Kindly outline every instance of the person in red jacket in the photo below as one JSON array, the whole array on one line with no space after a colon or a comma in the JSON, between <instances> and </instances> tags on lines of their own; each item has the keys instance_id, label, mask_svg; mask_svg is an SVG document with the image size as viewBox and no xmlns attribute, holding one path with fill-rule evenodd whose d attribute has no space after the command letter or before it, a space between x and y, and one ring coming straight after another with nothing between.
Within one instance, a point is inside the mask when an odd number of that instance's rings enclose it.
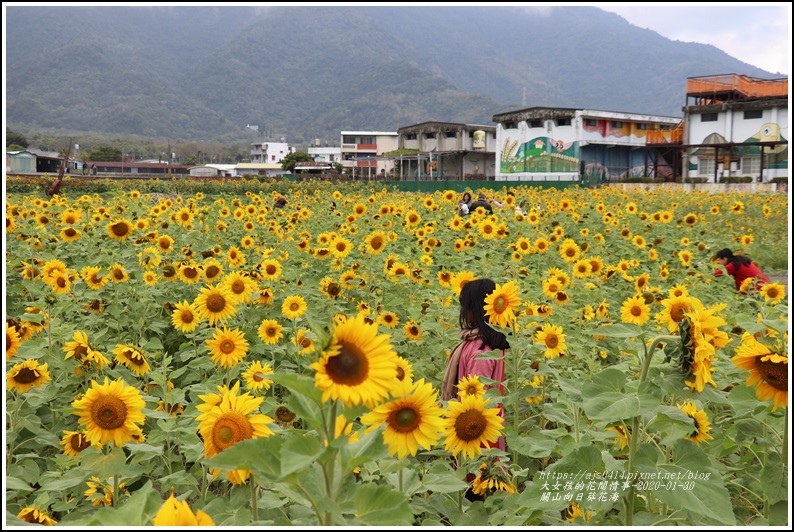
<instances>
[{"instance_id":1,"label":"person in red jacket","mask_svg":"<svg viewBox=\"0 0 794 532\"><path fill-rule=\"evenodd\" d=\"M716 253L717 261L723 266L729 275L733 276L735 283L736 289L739 290L745 280L749 278L755 278L756 282L755 286L756 290L760 290L762 286L770 282L769 280L752 260L748 257L744 255L734 255L731 249L725 248ZM722 269L717 269L713 274L718 277L723 275Z\"/></svg>"}]
</instances>

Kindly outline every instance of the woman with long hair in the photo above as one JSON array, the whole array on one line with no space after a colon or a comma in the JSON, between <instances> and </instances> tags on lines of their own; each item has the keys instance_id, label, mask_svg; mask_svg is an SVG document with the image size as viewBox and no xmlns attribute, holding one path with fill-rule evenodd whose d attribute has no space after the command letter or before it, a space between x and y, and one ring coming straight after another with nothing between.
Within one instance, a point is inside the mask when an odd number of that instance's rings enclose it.
<instances>
[{"instance_id":1,"label":"woman with long hair","mask_svg":"<svg viewBox=\"0 0 794 532\"><path fill-rule=\"evenodd\" d=\"M742 255L735 255L730 248L725 248L718 251L715 256L719 264L723 266L726 272L734 278L736 289L740 290L743 282L749 278L756 278L755 289L760 290L762 286L770 282L760 269L748 256ZM722 269L717 269L713 274L718 277L723 276Z\"/></svg>"}]
</instances>

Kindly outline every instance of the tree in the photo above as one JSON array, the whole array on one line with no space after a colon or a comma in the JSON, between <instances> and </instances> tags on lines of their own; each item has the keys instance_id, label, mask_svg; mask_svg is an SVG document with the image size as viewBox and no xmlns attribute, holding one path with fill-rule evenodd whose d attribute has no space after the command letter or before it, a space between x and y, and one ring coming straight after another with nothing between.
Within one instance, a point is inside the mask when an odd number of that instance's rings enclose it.
<instances>
[{"instance_id":1,"label":"tree","mask_svg":"<svg viewBox=\"0 0 794 532\"><path fill-rule=\"evenodd\" d=\"M10 144L6 146L6 150L9 152L18 151L24 151L26 148L23 146L16 144Z\"/></svg>"},{"instance_id":2,"label":"tree","mask_svg":"<svg viewBox=\"0 0 794 532\"><path fill-rule=\"evenodd\" d=\"M15 132L11 130L7 130L6 137L6 147L11 151L18 151L16 150L11 150L12 145L20 146L19 150L20 149L26 149L29 145L28 140L21 134Z\"/></svg>"},{"instance_id":3,"label":"tree","mask_svg":"<svg viewBox=\"0 0 794 532\"><path fill-rule=\"evenodd\" d=\"M108 162L113 161L118 162L122 162L122 152L117 148L106 146L100 146L87 154L86 159L94 161L103 161Z\"/></svg>"},{"instance_id":4,"label":"tree","mask_svg":"<svg viewBox=\"0 0 794 532\"><path fill-rule=\"evenodd\" d=\"M298 162L310 162L314 160L311 155L306 152L302 151L296 151L285 156L281 161L282 169L291 173L294 173L295 167Z\"/></svg>"}]
</instances>

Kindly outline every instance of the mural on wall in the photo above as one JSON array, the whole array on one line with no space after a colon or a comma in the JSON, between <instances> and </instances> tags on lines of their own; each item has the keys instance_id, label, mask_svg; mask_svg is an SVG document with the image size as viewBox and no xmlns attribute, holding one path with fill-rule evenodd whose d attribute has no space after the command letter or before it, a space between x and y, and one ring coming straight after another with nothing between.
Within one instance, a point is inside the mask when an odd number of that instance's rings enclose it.
<instances>
[{"instance_id":1,"label":"mural on wall","mask_svg":"<svg viewBox=\"0 0 794 532\"><path fill-rule=\"evenodd\" d=\"M780 144L773 148L767 147L764 148L764 153L767 157L765 164L765 168L774 169L788 169L788 144ZM774 123L766 123L760 128L758 132L745 140L746 143L766 142L786 140L781 134L779 125ZM736 149L742 156L760 156L761 150L761 146L741 146Z\"/></svg>"},{"instance_id":2,"label":"mural on wall","mask_svg":"<svg viewBox=\"0 0 794 532\"><path fill-rule=\"evenodd\" d=\"M579 147L578 142L567 142L546 137L537 137L526 142L522 143L507 136L504 142L501 153L500 169L502 173L539 172L579 172Z\"/></svg>"}]
</instances>

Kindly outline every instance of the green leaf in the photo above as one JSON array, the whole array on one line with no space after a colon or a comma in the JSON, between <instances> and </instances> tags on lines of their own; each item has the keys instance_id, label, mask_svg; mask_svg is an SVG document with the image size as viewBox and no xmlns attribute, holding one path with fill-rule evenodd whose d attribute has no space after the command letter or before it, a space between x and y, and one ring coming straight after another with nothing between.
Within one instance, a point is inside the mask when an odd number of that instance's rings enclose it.
<instances>
[{"instance_id":1,"label":"green leaf","mask_svg":"<svg viewBox=\"0 0 794 532\"><path fill-rule=\"evenodd\" d=\"M559 403L545 403L541 409L542 416L552 422L560 423L567 426L573 425L573 421L569 416L569 410Z\"/></svg>"},{"instance_id":2,"label":"green leaf","mask_svg":"<svg viewBox=\"0 0 794 532\"><path fill-rule=\"evenodd\" d=\"M600 450L594 446L589 445L581 447L566 455L547 469L546 471L564 475L572 475L570 478L566 477L567 481L579 475L605 470L605 466L601 456Z\"/></svg>"},{"instance_id":3,"label":"green leaf","mask_svg":"<svg viewBox=\"0 0 794 532\"><path fill-rule=\"evenodd\" d=\"M92 447L86 449L81 452L82 468L84 472L89 472L104 480L124 471L126 462L126 457L122 448L117 447L113 447L110 453L106 455Z\"/></svg>"},{"instance_id":4,"label":"green leaf","mask_svg":"<svg viewBox=\"0 0 794 532\"><path fill-rule=\"evenodd\" d=\"M671 445L693 432L695 428L693 419L677 407L667 406L659 406L655 419L646 427L649 433L657 432L665 434L660 443L666 445Z\"/></svg>"},{"instance_id":5,"label":"green leaf","mask_svg":"<svg viewBox=\"0 0 794 532\"><path fill-rule=\"evenodd\" d=\"M79 485L85 481L87 477L87 471L80 468L67 471L62 475L54 471L44 473L39 480L41 491L65 491L71 488ZM112 474L104 478L112 477Z\"/></svg>"},{"instance_id":6,"label":"green leaf","mask_svg":"<svg viewBox=\"0 0 794 532\"><path fill-rule=\"evenodd\" d=\"M318 459L325 449L321 444L318 438L302 434L295 434L286 438L281 449L280 466L281 464L281 479L307 468L309 464Z\"/></svg>"},{"instance_id":7,"label":"green leaf","mask_svg":"<svg viewBox=\"0 0 794 532\"><path fill-rule=\"evenodd\" d=\"M422 487L416 491L419 493L428 492L435 493L456 493L468 489L469 484L449 473L438 475L440 474L427 473L422 480Z\"/></svg>"},{"instance_id":8,"label":"green leaf","mask_svg":"<svg viewBox=\"0 0 794 532\"><path fill-rule=\"evenodd\" d=\"M413 514L406 495L387 486L364 485L357 489L354 498L357 516L355 520L355 524L367 526L407 526L413 524Z\"/></svg>"},{"instance_id":9,"label":"green leaf","mask_svg":"<svg viewBox=\"0 0 794 532\"><path fill-rule=\"evenodd\" d=\"M660 399L657 389L646 382L641 384L637 392L629 392L623 389L625 378L624 373L612 367L595 374L591 382L586 383L582 386L583 404L586 415L592 420L602 421L607 423L630 419L636 416L652 411L659 405Z\"/></svg>"},{"instance_id":10,"label":"green leaf","mask_svg":"<svg viewBox=\"0 0 794 532\"><path fill-rule=\"evenodd\" d=\"M90 526L115 527L126 527L135 526L139 527L150 526L153 519L163 504L163 500L160 494L152 489L152 482L148 480L143 487L135 491L129 498L125 500L122 506L116 509L112 508L101 508L88 515L85 524ZM65 520L58 524L66 524Z\"/></svg>"},{"instance_id":11,"label":"green leaf","mask_svg":"<svg viewBox=\"0 0 794 532\"><path fill-rule=\"evenodd\" d=\"M612 324L600 327L590 332L590 334L608 337L616 337L623 338L638 337L643 333L643 329L639 326L634 324Z\"/></svg>"},{"instance_id":12,"label":"green leaf","mask_svg":"<svg viewBox=\"0 0 794 532\"><path fill-rule=\"evenodd\" d=\"M19 478L6 476L6 480L5 485L6 490L14 490L22 492L31 492L35 490L28 484Z\"/></svg>"},{"instance_id":13,"label":"green leaf","mask_svg":"<svg viewBox=\"0 0 794 532\"><path fill-rule=\"evenodd\" d=\"M785 527L790 524L788 520L789 511L788 500L783 500L771 505L769 511L769 525L774 526Z\"/></svg>"},{"instance_id":14,"label":"green leaf","mask_svg":"<svg viewBox=\"0 0 794 532\"><path fill-rule=\"evenodd\" d=\"M761 473L761 484L765 495L770 505L778 502L787 500L788 489L785 468L778 454L774 453L768 453L766 462Z\"/></svg>"}]
</instances>

